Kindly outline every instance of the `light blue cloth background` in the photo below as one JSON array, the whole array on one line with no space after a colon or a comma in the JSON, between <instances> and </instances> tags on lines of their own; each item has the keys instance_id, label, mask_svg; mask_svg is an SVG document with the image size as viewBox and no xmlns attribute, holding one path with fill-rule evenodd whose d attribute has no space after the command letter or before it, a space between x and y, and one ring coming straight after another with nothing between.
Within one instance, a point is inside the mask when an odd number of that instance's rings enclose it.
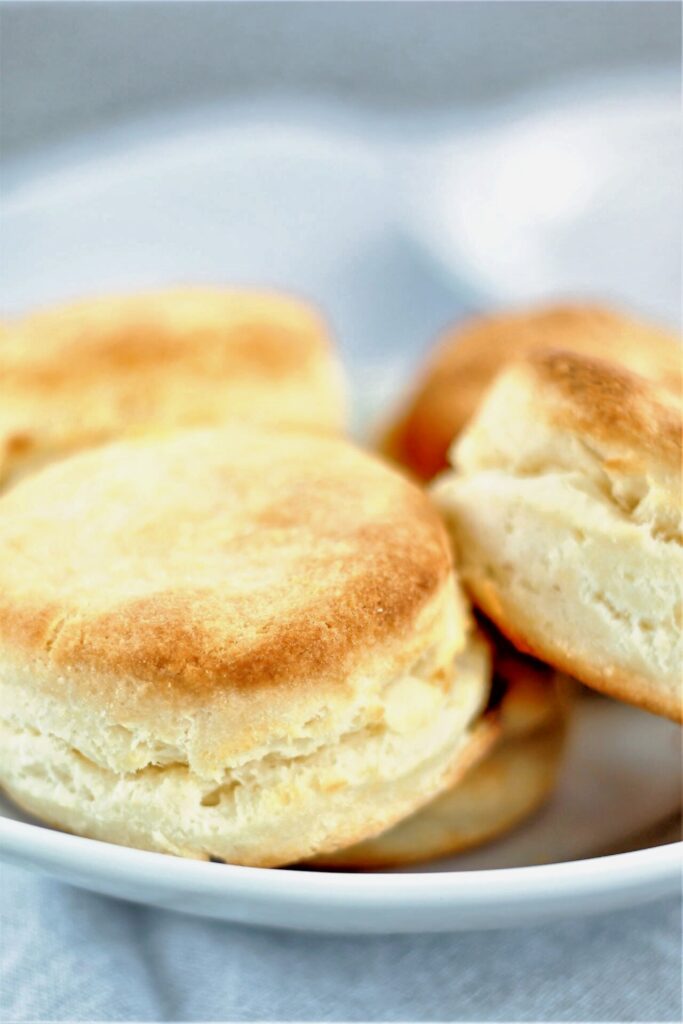
<instances>
[{"instance_id":1,"label":"light blue cloth background","mask_svg":"<svg viewBox=\"0 0 683 1024\"><path fill-rule=\"evenodd\" d=\"M2 867L0 925L3 1021L160 1020L171 1021L240 1020L677 1021L681 1019L681 906L674 900L606 916L573 920L532 929L432 936L350 937L319 936L231 926L138 907L89 894L15 869Z\"/></svg>"},{"instance_id":2,"label":"light blue cloth background","mask_svg":"<svg viewBox=\"0 0 683 1024\"><path fill-rule=\"evenodd\" d=\"M562 922L531 930L427 936L381 937L328 937L249 929L118 903L4 865L0 870L0 1010L3 1021L62 1020L550 1020L672 1021L681 1019L681 907L675 900L607 916ZM424 4L326 5L48 4L5 4L2 15L4 153L15 156L47 141L154 109L273 90L327 93L380 108L416 110L499 97L567 73L669 64L681 54L677 4L535 4L442 4L426 18Z\"/></svg>"}]
</instances>

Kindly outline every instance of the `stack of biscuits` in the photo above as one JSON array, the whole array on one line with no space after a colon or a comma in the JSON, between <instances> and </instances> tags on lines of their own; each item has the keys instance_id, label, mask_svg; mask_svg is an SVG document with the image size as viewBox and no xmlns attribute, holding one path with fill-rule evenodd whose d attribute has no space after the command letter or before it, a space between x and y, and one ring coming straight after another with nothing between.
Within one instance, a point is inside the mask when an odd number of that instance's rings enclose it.
<instances>
[{"instance_id":1,"label":"stack of biscuits","mask_svg":"<svg viewBox=\"0 0 683 1024\"><path fill-rule=\"evenodd\" d=\"M428 861L488 841L529 816L552 791L559 768L576 681L649 711L681 720L681 348L667 332L600 308L560 307L479 319L444 336L373 454L344 438L345 386L327 326L306 304L283 295L199 288L84 302L6 323L0 336L0 783L15 803L51 826L109 842L184 856L264 867L303 864L321 869L372 869Z\"/></svg>"}]
</instances>

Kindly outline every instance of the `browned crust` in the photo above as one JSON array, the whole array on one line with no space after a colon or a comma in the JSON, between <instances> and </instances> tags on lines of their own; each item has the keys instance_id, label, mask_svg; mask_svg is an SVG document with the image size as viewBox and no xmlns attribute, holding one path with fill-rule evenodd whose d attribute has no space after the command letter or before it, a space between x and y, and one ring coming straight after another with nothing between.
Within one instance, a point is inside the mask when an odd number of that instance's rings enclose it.
<instances>
[{"instance_id":1,"label":"browned crust","mask_svg":"<svg viewBox=\"0 0 683 1024\"><path fill-rule=\"evenodd\" d=\"M324 325L311 308L285 295L214 288L188 287L164 291L92 299L32 314L9 325L0 337L5 346L0 351L4 385L30 388L51 398L56 388L70 391L102 376L141 380L150 373L183 371L190 376L209 370L218 376L238 370L249 371L277 379L301 368L301 363L332 347Z\"/></svg>"},{"instance_id":2,"label":"browned crust","mask_svg":"<svg viewBox=\"0 0 683 1024\"><path fill-rule=\"evenodd\" d=\"M0 530L0 647L8 659L33 660L55 671L84 671L112 678L131 677L190 693L264 685L278 687L313 679L340 680L374 650L393 645L397 663L412 656L410 634L422 612L434 601L440 607L452 579L450 546L441 520L421 491L372 457L343 442L321 437L229 428L222 431L196 431L164 440L121 443L67 460L17 486L4 497ZM128 509L119 521L97 526L102 508ZM194 562L207 566L198 584ZM194 540L177 555L190 530ZM154 487L145 481L156 473Z\"/></svg>"},{"instance_id":3,"label":"browned crust","mask_svg":"<svg viewBox=\"0 0 683 1024\"><path fill-rule=\"evenodd\" d=\"M313 309L289 296L257 291L188 287L136 295L96 298L34 314L12 323L0 336L0 482L39 468L41 464L86 447L133 433L219 424L231 420L305 426L334 431L343 426L343 392L341 376L326 326Z\"/></svg>"},{"instance_id":4,"label":"browned crust","mask_svg":"<svg viewBox=\"0 0 683 1024\"><path fill-rule=\"evenodd\" d=\"M670 400L668 394L630 372L603 360L560 350L532 353L520 366L528 367L536 380L538 395L542 399L545 416L557 426L567 428L606 444L617 444L625 450L623 456L666 464L675 473L680 472L682 423L680 405Z\"/></svg>"},{"instance_id":5,"label":"browned crust","mask_svg":"<svg viewBox=\"0 0 683 1024\"><path fill-rule=\"evenodd\" d=\"M648 379L680 396L682 388L681 345L674 334L607 309L578 305L574 306L555 306L532 311L478 318L445 333L431 354L415 393L387 431L381 445L386 454L408 467L422 479L430 479L447 466L447 453L451 444L479 406L485 392L499 371L510 361L532 352L555 348L608 360Z\"/></svg>"}]
</instances>

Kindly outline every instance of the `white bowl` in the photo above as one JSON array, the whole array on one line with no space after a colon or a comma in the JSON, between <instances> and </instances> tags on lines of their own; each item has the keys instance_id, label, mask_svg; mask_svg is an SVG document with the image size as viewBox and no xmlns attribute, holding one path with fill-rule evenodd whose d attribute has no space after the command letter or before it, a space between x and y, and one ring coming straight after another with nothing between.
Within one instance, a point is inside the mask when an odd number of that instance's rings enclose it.
<instances>
[{"instance_id":1,"label":"white bowl","mask_svg":"<svg viewBox=\"0 0 683 1024\"><path fill-rule=\"evenodd\" d=\"M216 111L141 125L37 155L6 169L2 225L3 249L11 255L2 270L3 305L10 311L71 295L180 280L212 280L282 285L309 296L332 316L352 372L363 418L401 387L398 371L443 321L458 314L457 302L412 260L395 231L396 142L360 120L351 130L348 119L260 109L237 112ZM370 876L247 868L189 861L114 846L57 832L27 819L8 803L0 803L0 856L13 863L115 897L233 921L318 931L389 932L501 927L623 907L673 893L680 888L680 843L604 856L598 854L645 844L638 836L675 814L680 804L680 739L676 726L630 709L595 699L582 704L560 787L547 809L509 837L477 852L421 870Z\"/></svg>"}]
</instances>

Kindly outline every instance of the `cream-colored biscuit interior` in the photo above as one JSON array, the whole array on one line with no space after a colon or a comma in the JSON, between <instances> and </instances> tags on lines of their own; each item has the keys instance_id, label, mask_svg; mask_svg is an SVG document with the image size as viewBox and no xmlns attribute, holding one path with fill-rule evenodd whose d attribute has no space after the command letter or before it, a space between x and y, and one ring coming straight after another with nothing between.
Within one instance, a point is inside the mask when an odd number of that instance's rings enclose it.
<instances>
[{"instance_id":1,"label":"cream-colored biscuit interior","mask_svg":"<svg viewBox=\"0 0 683 1024\"><path fill-rule=\"evenodd\" d=\"M683 561L681 526L680 477L671 461L624 443L620 434L608 438L551 415L538 402L538 391L522 374L508 371L493 388L477 419L452 451L457 472L444 474L435 484L434 495L445 514L454 537L463 578L476 600L506 634L523 648L592 685L676 718L680 712L683 635L681 628Z\"/></svg>"},{"instance_id":2,"label":"cream-colored biscuit interior","mask_svg":"<svg viewBox=\"0 0 683 1024\"><path fill-rule=\"evenodd\" d=\"M24 688L3 680L0 725L0 773L9 794L28 810L67 829L119 843L198 857L212 856L238 863L274 864L285 863L381 830L447 785L459 745L464 743L487 699L490 668L487 646L476 639L457 659L444 686L444 667L423 656L404 674L378 686L359 687L357 697L344 716L302 724L297 734L285 735L205 776L189 765L186 751L170 748L152 750L148 740L123 727L103 730L110 741L105 750L99 743L92 719L72 722L55 705L38 698L25 700ZM135 749L135 769L128 768L130 749ZM140 764L142 750L151 760Z\"/></svg>"}]
</instances>

